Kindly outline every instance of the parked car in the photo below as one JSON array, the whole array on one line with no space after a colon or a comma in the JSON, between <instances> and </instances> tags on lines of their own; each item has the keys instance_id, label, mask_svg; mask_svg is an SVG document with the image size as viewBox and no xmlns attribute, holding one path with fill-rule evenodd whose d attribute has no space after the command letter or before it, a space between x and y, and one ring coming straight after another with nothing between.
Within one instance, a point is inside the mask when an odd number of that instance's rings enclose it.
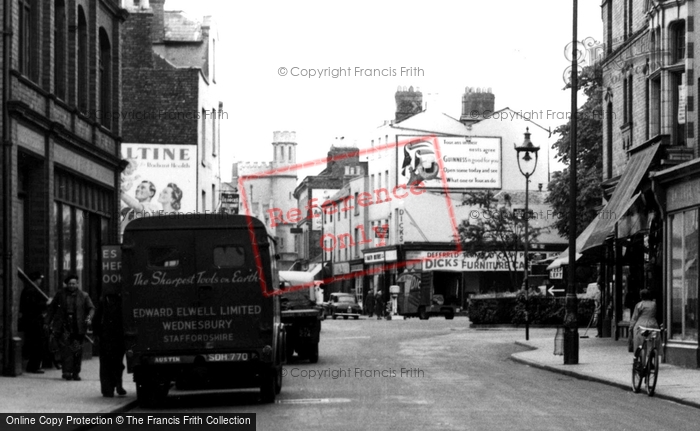
<instances>
[{"instance_id":1,"label":"parked car","mask_svg":"<svg viewBox=\"0 0 700 431\"><path fill-rule=\"evenodd\" d=\"M342 316L345 319L352 317L357 320L362 312L362 307L357 302L354 295L346 293L331 293L329 304L329 313L332 318L336 320L338 316Z\"/></svg>"}]
</instances>

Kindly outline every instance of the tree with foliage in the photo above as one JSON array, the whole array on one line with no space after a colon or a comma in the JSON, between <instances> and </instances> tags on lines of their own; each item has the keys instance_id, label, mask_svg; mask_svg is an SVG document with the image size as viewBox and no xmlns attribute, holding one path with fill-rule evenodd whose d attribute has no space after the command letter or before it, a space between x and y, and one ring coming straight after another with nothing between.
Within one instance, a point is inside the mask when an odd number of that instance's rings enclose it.
<instances>
[{"instance_id":1,"label":"tree with foliage","mask_svg":"<svg viewBox=\"0 0 700 431\"><path fill-rule=\"evenodd\" d=\"M496 256L499 261L507 265L511 286L511 292L519 289L517 274L522 269L518 267L517 251L524 251L524 236L525 216L519 217L513 210L511 197L508 193L503 194L501 199L497 199L492 191L479 191L466 194L463 205L480 209L469 212L471 216L477 210L480 217L472 217L462 221L458 227L459 239L463 250L469 256L475 256L480 260ZM533 243L540 234L542 229L530 226L528 232L529 242Z\"/></svg>"},{"instance_id":2,"label":"tree with foliage","mask_svg":"<svg viewBox=\"0 0 700 431\"><path fill-rule=\"evenodd\" d=\"M593 66L584 69L578 80L579 86L587 97L585 104L578 110L577 123L577 192L576 201L577 211L575 236L579 235L597 215L597 207L602 203L602 191L600 186L602 179L602 133L603 129L602 112L602 72L600 67ZM546 202L551 205L558 217L553 224L562 237L569 238L570 231L569 224L570 203L569 196L570 171L568 167L562 171L553 173L548 187L549 193ZM553 130L561 136L551 147L557 151L556 159L569 166L570 152L570 122ZM570 82L564 89L570 89Z\"/></svg>"}]
</instances>

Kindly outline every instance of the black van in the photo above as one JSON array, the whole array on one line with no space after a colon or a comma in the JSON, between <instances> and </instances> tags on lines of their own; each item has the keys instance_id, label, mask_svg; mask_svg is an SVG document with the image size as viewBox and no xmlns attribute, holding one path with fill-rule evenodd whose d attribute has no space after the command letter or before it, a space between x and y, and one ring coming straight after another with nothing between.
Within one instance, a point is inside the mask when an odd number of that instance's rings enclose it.
<instances>
[{"instance_id":1,"label":"black van","mask_svg":"<svg viewBox=\"0 0 700 431\"><path fill-rule=\"evenodd\" d=\"M185 387L210 388L238 388L259 387L262 401L272 403L282 386L282 366L285 359L285 333L281 323L279 297L275 293L279 288L274 239L270 238L263 223L258 219L241 215L209 214L171 214L164 216L139 218L129 223L124 232L122 250L123 310L128 372L133 373L139 402L153 405L163 401L172 383Z\"/></svg>"}]
</instances>

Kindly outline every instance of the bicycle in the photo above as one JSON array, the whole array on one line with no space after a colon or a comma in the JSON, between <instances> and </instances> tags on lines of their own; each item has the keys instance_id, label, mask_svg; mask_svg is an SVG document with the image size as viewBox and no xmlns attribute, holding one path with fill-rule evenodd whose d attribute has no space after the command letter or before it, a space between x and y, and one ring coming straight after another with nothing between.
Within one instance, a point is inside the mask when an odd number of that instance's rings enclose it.
<instances>
[{"instance_id":1,"label":"bicycle","mask_svg":"<svg viewBox=\"0 0 700 431\"><path fill-rule=\"evenodd\" d=\"M641 334L644 338L642 345L636 349L632 368L632 386L633 392L637 393L640 391L643 379L646 383L646 391L649 397L654 395L658 378L659 366L659 359L657 346L657 341L664 330L664 326L662 324L659 329L642 327L639 327Z\"/></svg>"}]
</instances>

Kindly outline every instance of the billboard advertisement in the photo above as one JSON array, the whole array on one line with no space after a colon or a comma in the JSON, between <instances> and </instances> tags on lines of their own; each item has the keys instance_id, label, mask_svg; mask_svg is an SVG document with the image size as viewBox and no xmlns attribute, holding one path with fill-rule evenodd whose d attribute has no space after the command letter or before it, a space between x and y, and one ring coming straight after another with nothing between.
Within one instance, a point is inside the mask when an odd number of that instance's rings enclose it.
<instances>
[{"instance_id":1,"label":"billboard advertisement","mask_svg":"<svg viewBox=\"0 0 700 431\"><path fill-rule=\"evenodd\" d=\"M410 184L416 181L423 181L428 188L443 188L441 170L444 174L448 189L498 189L502 188L501 137L449 137L419 136L399 136L397 161L398 165L398 184Z\"/></svg>"},{"instance_id":2,"label":"billboard advertisement","mask_svg":"<svg viewBox=\"0 0 700 431\"><path fill-rule=\"evenodd\" d=\"M197 209L197 145L142 144L121 143L121 157L129 163L121 175L121 208L120 213L121 233L128 222L135 218L176 213L194 213Z\"/></svg>"},{"instance_id":3,"label":"billboard advertisement","mask_svg":"<svg viewBox=\"0 0 700 431\"><path fill-rule=\"evenodd\" d=\"M324 202L328 200L340 190L338 189L319 189L313 188L311 194L312 192L312 198L316 199L315 204L312 210L313 211L312 228L313 230L318 231L322 230L322 215L321 206Z\"/></svg>"},{"instance_id":4,"label":"billboard advertisement","mask_svg":"<svg viewBox=\"0 0 700 431\"><path fill-rule=\"evenodd\" d=\"M411 251L406 254L406 260L421 260L421 271L438 271L461 272L483 271L488 272L509 270L509 262L504 261L501 255L495 255L483 258L479 258L462 251ZM518 251L516 261L516 271L524 271L524 252ZM553 252L542 253L545 258L555 257L559 253Z\"/></svg>"}]
</instances>

